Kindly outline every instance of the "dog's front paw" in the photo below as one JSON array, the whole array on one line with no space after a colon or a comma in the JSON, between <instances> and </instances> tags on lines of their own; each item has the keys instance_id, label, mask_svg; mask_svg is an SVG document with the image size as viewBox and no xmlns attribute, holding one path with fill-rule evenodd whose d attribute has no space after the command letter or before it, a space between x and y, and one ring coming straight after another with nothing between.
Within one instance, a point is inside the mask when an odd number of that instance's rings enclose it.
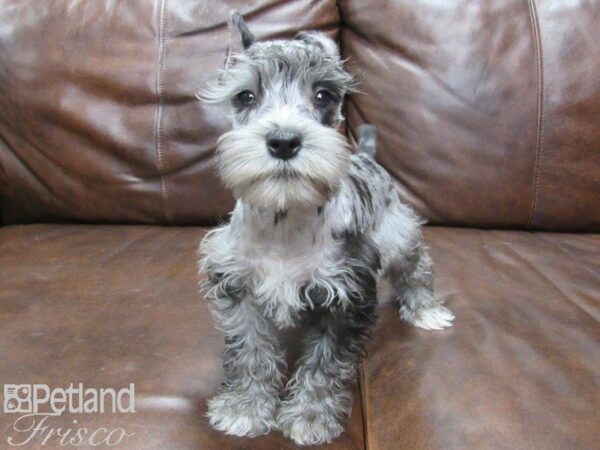
<instances>
[{"instance_id":1,"label":"dog's front paw","mask_svg":"<svg viewBox=\"0 0 600 450\"><path fill-rule=\"evenodd\" d=\"M338 419L326 408L314 408L310 406L301 407L301 405L287 404L280 409L277 415L277 423L278 427L283 434L294 441L297 445L316 445L330 442L341 434L345 429Z\"/></svg>"},{"instance_id":2,"label":"dog's front paw","mask_svg":"<svg viewBox=\"0 0 600 450\"><path fill-rule=\"evenodd\" d=\"M417 327L427 330L440 330L452 326L452 322L455 317L451 310L444 306L439 305L428 307L421 307L415 311L406 309L404 307L400 308L400 316L405 320Z\"/></svg>"},{"instance_id":3,"label":"dog's front paw","mask_svg":"<svg viewBox=\"0 0 600 450\"><path fill-rule=\"evenodd\" d=\"M244 392L237 392L234 390L228 390L220 393L208 401L208 415L211 426L216 429L230 435L253 437L265 434L276 426L275 420L276 398L253 397Z\"/></svg>"}]
</instances>

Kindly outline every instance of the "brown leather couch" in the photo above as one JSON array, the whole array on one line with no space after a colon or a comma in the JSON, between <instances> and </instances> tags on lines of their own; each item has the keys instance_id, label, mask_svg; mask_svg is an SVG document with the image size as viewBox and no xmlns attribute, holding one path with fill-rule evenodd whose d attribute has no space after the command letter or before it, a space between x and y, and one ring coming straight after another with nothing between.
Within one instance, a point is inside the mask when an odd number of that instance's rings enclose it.
<instances>
[{"instance_id":1,"label":"brown leather couch","mask_svg":"<svg viewBox=\"0 0 600 450\"><path fill-rule=\"evenodd\" d=\"M287 449L295 447L277 432L254 440L228 437L209 429L205 401L219 388L221 341L197 288L196 247L207 229L230 210L233 200L216 179L212 158L216 137L227 127L222 107L202 105L193 97L221 65L227 43L225 20L231 7L240 9L259 38L290 36L303 29L320 29L337 38L352 70L364 79L362 93L349 98L346 109L349 134L362 122L375 123L381 136L378 159L396 178L400 196L430 222L424 231L437 271L436 287L458 316L453 328L439 333L416 330L400 322L394 304L380 304L378 327L363 366L348 431L327 449L600 449L600 233L600 178L600 3L596 0L466 0L444 1L406 0L275 1L129 0L1 0L0 5L0 241L0 383L120 388L135 382L135 414L65 414L48 419L49 428L122 428L133 435L114 448L152 449ZM17 414L0 414L0 449L24 440L27 433L13 430ZM42 447L39 436L20 448L64 448L54 436Z\"/></svg>"}]
</instances>

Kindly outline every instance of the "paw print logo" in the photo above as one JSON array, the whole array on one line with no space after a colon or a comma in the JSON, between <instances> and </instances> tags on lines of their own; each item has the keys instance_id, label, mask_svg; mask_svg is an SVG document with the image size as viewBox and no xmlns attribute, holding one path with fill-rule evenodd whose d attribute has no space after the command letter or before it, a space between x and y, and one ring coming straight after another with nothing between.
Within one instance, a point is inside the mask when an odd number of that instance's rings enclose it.
<instances>
[{"instance_id":1,"label":"paw print logo","mask_svg":"<svg viewBox=\"0 0 600 450\"><path fill-rule=\"evenodd\" d=\"M4 413L30 413L32 408L31 389L31 385L16 385L8 384L4 386Z\"/></svg>"}]
</instances>

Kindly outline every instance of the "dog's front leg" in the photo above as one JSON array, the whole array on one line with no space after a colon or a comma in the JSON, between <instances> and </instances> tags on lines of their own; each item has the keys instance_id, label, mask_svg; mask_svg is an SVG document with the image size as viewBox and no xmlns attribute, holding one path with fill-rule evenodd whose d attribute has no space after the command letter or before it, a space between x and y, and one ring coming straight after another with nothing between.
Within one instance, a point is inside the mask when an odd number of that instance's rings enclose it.
<instances>
[{"instance_id":1,"label":"dog's front leg","mask_svg":"<svg viewBox=\"0 0 600 450\"><path fill-rule=\"evenodd\" d=\"M219 393L208 402L208 413L211 426L228 434L240 436L256 436L268 433L275 425L275 416L278 397L283 387L281 370L284 360L271 325L257 309L251 298L232 299L225 297L213 299L212 310L217 322L225 337L224 364L225 380Z\"/></svg>"},{"instance_id":2,"label":"dog's front leg","mask_svg":"<svg viewBox=\"0 0 600 450\"><path fill-rule=\"evenodd\" d=\"M369 333L375 319L374 307L375 299L345 310L328 311L312 327L304 340L304 349L296 371L287 385L287 395L278 412L277 421L281 431L300 445L314 445L331 441L342 433L346 422L351 412L353 388L356 381L357 371Z\"/></svg>"}]
</instances>

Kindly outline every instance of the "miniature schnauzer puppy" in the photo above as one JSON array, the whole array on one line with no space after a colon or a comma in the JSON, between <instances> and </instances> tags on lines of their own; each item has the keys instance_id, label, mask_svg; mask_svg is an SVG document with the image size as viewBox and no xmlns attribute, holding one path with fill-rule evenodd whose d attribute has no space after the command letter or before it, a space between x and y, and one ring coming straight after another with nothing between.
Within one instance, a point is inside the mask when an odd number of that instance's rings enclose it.
<instances>
[{"instance_id":1,"label":"miniature schnauzer puppy","mask_svg":"<svg viewBox=\"0 0 600 450\"><path fill-rule=\"evenodd\" d=\"M340 434L350 414L356 372L375 321L378 278L388 280L404 321L431 331L450 326L454 316L434 294L431 261L421 236L419 219L411 209L400 202L389 174L375 162L375 130L367 124L358 130L358 153L352 154L348 141L337 129L342 120L342 104L345 94L356 89L356 81L345 69L335 42L319 32L300 32L295 39L257 42L240 15L234 12L231 19L232 45L218 83L198 95L202 101L231 103L233 128L219 138L217 152L218 171L225 185L232 190L237 200L230 222L207 233L200 247L203 288L219 328L225 335L224 368L225 380L219 393L208 402L208 414L212 427L236 436L257 436L277 428L301 446L329 442ZM284 354L276 338L276 328L305 326L301 356L288 382L283 385Z\"/></svg>"}]
</instances>

